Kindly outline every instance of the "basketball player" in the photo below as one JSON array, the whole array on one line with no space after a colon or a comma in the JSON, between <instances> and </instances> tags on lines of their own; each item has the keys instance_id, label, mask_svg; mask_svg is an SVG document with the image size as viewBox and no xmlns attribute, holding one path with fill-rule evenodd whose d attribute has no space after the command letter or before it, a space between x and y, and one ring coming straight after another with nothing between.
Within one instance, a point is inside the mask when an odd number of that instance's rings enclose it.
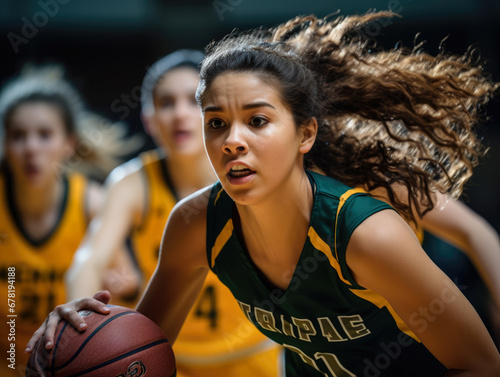
<instances>
[{"instance_id":1,"label":"basketball player","mask_svg":"<svg viewBox=\"0 0 500 377\"><path fill-rule=\"evenodd\" d=\"M68 273L68 283L71 299L88 296L102 288L101 282L110 272L105 268L116 259L116 252L130 234L133 255L142 276L142 281L138 291L142 292L156 268L161 239L168 215L178 200L214 182L215 177L204 149L200 115L195 99L200 64L204 53L192 50L180 50L164 57L150 67L143 81L142 90L142 116L146 130L158 145L158 149L143 153L140 157L115 169L108 180L108 193L104 210L91 225L91 230L75 257L75 262ZM174 347L177 362L178 376L270 376L277 376L279 348L256 330L244 316L228 290L214 274L210 273ZM127 301L117 295L112 303L134 308L136 301ZM125 270L115 264L115 271L125 279ZM186 222L197 208L193 207L186 214ZM115 278L114 287L120 288L120 280ZM130 285L126 280L122 285Z\"/></svg>"},{"instance_id":2,"label":"basketball player","mask_svg":"<svg viewBox=\"0 0 500 377\"><path fill-rule=\"evenodd\" d=\"M116 164L115 156L105 148L115 144L108 136L114 137L112 130L115 126L106 128L106 133L98 127L106 124L103 119L86 111L76 90L64 79L62 67L48 66L27 70L6 84L0 95L1 130L3 135L0 174L0 246L1 296L0 311L5 321L0 328L0 376L23 376L27 358L23 349L34 331L57 303L67 302L63 277L83 236L88 223L102 204L103 194L99 184L76 172L93 170L105 176ZM93 132L102 134L103 145L93 144L85 137Z\"/></svg>"},{"instance_id":3,"label":"basketball player","mask_svg":"<svg viewBox=\"0 0 500 377\"><path fill-rule=\"evenodd\" d=\"M228 286L245 314L263 333L286 348L286 376L499 376L500 355L476 312L451 280L429 260L409 224L436 206L436 191L458 197L482 151L471 127L478 121L477 108L491 97L495 88L466 57L441 55L437 58L421 52L396 51L371 51L356 30L368 22L392 13L376 13L330 20L301 16L277 27L238 35L234 34L211 46L201 68L197 99L202 109L206 150L220 182L181 201L172 212L165 231L159 264L137 309L163 327L170 341L175 339L210 269ZM90 299L77 300L57 308L29 342L28 351L41 336L47 347L52 345L55 326L64 317L77 327L85 323L74 310L85 308L104 313L109 294L103 291ZM378 188L386 190L391 205L366 194ZM185 212L196 207L187 222ZM312 168L325 175L306 170Z\"/></svg>"}]
</instances>

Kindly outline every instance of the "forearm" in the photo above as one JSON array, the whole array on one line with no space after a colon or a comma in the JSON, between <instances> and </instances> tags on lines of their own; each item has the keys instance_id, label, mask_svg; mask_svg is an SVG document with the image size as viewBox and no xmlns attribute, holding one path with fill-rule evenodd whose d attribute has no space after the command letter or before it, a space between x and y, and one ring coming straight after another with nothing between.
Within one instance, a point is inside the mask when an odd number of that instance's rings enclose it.
<instances>
[{"instance_id":1,"label":"forearm","mask_svg":"<svg viewBox=\"0 0 500 377\"><path fill-rule=\"evenodd\" d=\"M132 216L129 208L123 207L119 213L115 207L119 203L108 203L101 216L94 219L90 224L85 237L75 255L71 266L66 275L66 281L68 296L69 300L84 297L91 297L98 291L103 289L103 278L107 268L111 263L115 254L120 248L124 246L126 237L132 224Z\"/></svg>"},{"instance_id":2,"label":"forearm","mask_svg":"<svg viewBox=\"0 0 500 377\"><path fill-rule=\"evenodd\" d=\"M174 343L189 312L199 295L208 270L198 269L194 271L189 275L177 274L175 269L168 271L157 269L150 280L148 285L139 302L136 309L159 325L164 331L170 343Z\"/></svg>"},{"instance_id":3,"label":"forearm","mask_svg":"<svg viewBox=\"0 0 500 377\"><path fill-rule=\"evenodd\" d=\"M72 265L66 273L65 279L67 291L67 300L70 301L78 298L87 297L91 297L98 291L102 289L102 278L103 268L99 264L93 263L92 259L87 255L90 251L81 249L79 251L80 255L75 255Z\"/></svg>"},{"instance_id":4,"label":"forearm","mask_svg":"<svg viewBox=\"0 0 500 377\"><path fill-rule=\"evenodd\" d=\"M500 240L497 233L488 224L479 231L472 233L467 240L468 242L467 252L483 280L487 285L498 310L500 310L500 275L499 271L500 267Z\"/></svg>"},{"instance_id":5,"label":"forearm","mask_svg":"<svg viewBox=\"0 0 500 377\"><path fill-rule=\"evenodd\" d=\"M496 306L500 311L500 239L498 233L486 220L459 201L455 200L451 200L443 210L434 210L428 213L422 220L422 224L425 229L457 247L467 254L480 274L482 279L487 285L496 304Z\"/></svg>"}]
</instances>

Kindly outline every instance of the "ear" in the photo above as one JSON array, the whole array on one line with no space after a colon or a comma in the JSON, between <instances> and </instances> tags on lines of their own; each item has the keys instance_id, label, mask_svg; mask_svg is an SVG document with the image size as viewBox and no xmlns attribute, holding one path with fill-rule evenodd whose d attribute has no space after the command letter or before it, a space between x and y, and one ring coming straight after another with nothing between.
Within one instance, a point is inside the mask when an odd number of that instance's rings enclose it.
<instances>
[{"instance_id":1,"label":"ear","mask_svg":"<svg viewBox=\"0 0 500 377\"><path fill-rule=\"evenodd\" d=\"M313 116L308 124L300 126L298 132L299 130L299 135L301 139L299 148L299 152L304 154L308 152L312 147L315 141L317 133L318 127L317 120Z\"/></svg>"}]
</instances>

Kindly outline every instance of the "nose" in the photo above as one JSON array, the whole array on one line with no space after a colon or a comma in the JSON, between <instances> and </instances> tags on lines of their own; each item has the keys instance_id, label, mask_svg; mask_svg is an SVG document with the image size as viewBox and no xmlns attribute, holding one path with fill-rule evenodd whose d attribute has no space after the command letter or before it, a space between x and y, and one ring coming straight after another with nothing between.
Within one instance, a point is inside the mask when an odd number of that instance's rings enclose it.
<instances>
[{"instance_id":1,"label":"nose","mask_svg":"<svg viewBox=\"0 0 500 377\"><path fill-rule=\"evenodd\" d=\"M177 101L174 108L174 112L175 118L180 119L182 119L186 117L189 113L189 104L187 101L181 100L183 101Z\"/></svg>"},{"instance_id":2,"label":"nose","mask_svg":"<svg viewBox=\"0 0 500 377\"><path fill-rule=\"evenodd\" d=\"M248 152L248 147L246 135L248 130L244 125L237 123L233 123L228 129L228 133L223 145L223 152L227 154L240 153L244 153Z\"/></svg>"},{"instance_id":3,"label":"nose","mask_svg":"<svg viewBox=\"0 0 500 377\"><path fill-rule=\"evenodd\" d=\"M37 137L33 135L29 135L25 137L24 142L25 151L28 153L33 152L37 150L40 144L40 143Z\"/></svg>"}]
</instances>

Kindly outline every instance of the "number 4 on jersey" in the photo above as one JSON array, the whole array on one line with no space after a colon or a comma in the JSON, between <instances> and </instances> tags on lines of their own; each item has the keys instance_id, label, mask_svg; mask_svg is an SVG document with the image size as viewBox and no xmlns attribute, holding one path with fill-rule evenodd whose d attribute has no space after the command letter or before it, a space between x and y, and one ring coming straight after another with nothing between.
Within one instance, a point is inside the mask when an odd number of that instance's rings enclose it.
<instances>
[{"instance_id":1,"label":"number 4 on jersey","mask_svg":"<svg viewBox=\"0 0 500 377\"><path fill-rule=\"evenodd\" d=\"M199 297L195 310L195 314L197 318L206 318L209 322L209 327L214 330L217 326L218 312L217 314L216 300L215 287L211 285L207 285Z\"/></svg>"}]
</instances>

